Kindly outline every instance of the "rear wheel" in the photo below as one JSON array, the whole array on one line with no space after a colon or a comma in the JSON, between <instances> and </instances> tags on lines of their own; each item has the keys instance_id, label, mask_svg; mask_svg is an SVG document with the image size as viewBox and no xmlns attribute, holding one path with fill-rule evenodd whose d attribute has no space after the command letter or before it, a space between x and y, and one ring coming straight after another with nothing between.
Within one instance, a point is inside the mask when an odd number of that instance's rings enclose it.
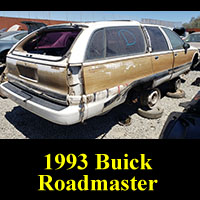
<instances>
[{"instance_id":1,"label":"rear wheel","mask_svg":"<svg viewBox=\"0 0 200 200\"><path fill-rule=\"evenodd\" d=\"M145 92L141 94L140 99L141 106L146 107L152 109L157 103L160 99L161 97L161 93L159 89L157 88L154 89L145 91Z\"/></svg>"}]
</instances>

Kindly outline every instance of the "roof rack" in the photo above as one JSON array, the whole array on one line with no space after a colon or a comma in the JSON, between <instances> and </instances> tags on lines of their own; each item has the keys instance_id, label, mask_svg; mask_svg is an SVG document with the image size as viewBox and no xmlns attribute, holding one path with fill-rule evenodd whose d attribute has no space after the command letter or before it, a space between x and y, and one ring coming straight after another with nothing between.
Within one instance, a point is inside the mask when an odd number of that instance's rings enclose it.
<instances>
[{"instance_id":1,"label":"roof rack","mask_svg":"<svg viewBox=\"0 0 200 200\"><path fill-rule=\"evenodd\" d=\"M107 20L93 21L86 21L76 22L79 23L94 23L103 22L107 22L112 21L110 22L115 21L133 21L131 20L124 20L126 19L122 20L118 19L120 20ZM74 23L73 21L72 23Z\"/></svg>"},{"instance_id":2,"label":"roof rack","mask_svg":"<svg viewBox=\"0 0 200 200\"><path fill-rule=\"evenodd\" d=\"M121 20L106 20L109 21L133 21L131 20L126 19L128 20L124 19L123 19Z\"/></svg>"}]
</instances>

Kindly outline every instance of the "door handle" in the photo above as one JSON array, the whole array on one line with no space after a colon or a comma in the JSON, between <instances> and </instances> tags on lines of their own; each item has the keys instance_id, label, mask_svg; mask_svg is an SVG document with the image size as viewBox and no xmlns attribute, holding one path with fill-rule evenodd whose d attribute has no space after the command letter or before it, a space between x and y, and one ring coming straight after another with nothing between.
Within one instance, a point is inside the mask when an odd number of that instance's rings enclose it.
<instances>
[{"instance_id":1,"label":"door handle","mask_svg":"<svg viewBox=\"0 0 200 200\"><path fill-rule=\"evenodd\" d=\"M159 59L159 56L155 56L155 60Z\"/></svg>"}]
</instances>

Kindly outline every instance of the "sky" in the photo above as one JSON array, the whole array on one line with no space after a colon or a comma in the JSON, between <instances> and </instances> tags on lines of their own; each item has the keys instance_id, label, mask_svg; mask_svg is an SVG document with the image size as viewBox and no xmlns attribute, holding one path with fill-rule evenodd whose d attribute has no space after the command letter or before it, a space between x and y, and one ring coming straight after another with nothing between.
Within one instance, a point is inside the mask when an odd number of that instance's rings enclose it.
<instances>
[{"instance_id":1,"label":"sky","mask_svg":"<svg viewBox=\"0 0 200 200\"><path fill-rule=\"evenodd\" d=\"M200 16L200 11L0 11L0 16L17 17L25 18L46 19L54 20L73 21L93 21L110 20L127 19L141 21L142 18L148 18L153 19L170 21L177 22L183 22L181 23L189 22L192 17L196 17Z\"/></svg>"}]
</instances>

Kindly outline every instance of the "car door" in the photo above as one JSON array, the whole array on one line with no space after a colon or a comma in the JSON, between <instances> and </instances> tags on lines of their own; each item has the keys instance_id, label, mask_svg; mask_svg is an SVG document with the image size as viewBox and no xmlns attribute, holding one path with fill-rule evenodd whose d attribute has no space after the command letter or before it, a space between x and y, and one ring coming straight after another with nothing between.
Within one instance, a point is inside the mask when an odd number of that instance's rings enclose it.
<instances>
[{"instance_id":1,"label":"car door","mask_svg":"<svg viewBox=\"0 0 200 200\"><path fill-rule=\"evenodd\" d=\"M145 26L146 29L149 35L150 39L152 65L153 65L153 70L155 74L161 74L161 73L166 71L166 72L173 67L173 53L170 49L164 35L163 34L159 27L155 26Z\"/></svg>"},{"instance_id":2,"label":"car door","mask_svg":"<svg viewBox=\"0 0 200 200\"><path fill-rule=\"evenodd\" d=\"M165 27L161 28L163 29L170 41L172 48L173 48L174 62L173 66L174 70L182 68L186 68L191 65L191 61L193 56L193 52L191 51L185 51L184 47L183 49L184 42L176 33L167 28L163 28Z\"/></svg>"}]
</instances>

